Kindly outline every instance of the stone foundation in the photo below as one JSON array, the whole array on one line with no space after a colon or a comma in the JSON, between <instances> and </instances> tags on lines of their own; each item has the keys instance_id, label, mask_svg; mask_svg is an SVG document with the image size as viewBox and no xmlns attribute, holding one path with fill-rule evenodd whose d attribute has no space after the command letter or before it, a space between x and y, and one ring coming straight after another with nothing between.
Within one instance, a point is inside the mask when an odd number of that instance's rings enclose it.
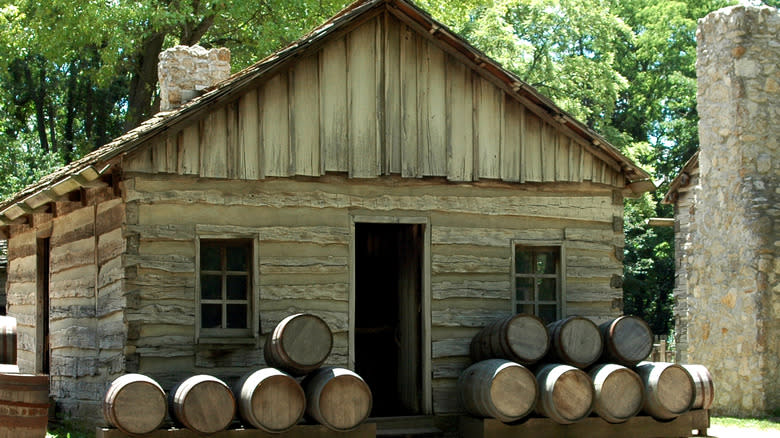
<instances>
[{"instance_id":1,"label":"stone foundation","mask_svg":"<svg viewBox=\"0 0 780 438\"><path fill-rule=\"evenodd\" d=\"M694 231L689 238L687 276L689 294L687 302L687 362L704 364L711 370L716 386L715 413L720 414L751 416L776 413L779 405L780 309L780 286L777 279L780 263L775 256L780 240L777 230L778 202L778 140L780 132L780 16L776 8L735 6L711 13L699 22L697 72L699 81L698 110L701 118L699 129L701 146L699 158L700 188L695 194Z\"/></svg>"}]
</instances>

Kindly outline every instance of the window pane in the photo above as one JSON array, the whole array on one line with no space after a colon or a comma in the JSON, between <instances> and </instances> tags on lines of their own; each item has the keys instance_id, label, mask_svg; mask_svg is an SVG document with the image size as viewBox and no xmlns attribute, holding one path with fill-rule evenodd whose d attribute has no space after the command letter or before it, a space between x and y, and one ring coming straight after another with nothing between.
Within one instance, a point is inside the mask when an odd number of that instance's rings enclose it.
<instances>
[{"instance_id":1,"label":"window pane","mask_svg":"<svg viewBox=\"0 0 780 438\"><path fill-rule=\"evenodd\" d=\"M538 280L539 290L539 301L556 301L556 279L552 278L547 278Z\"/></svg>"},{"instance_id":2,"label":"window pane","mask_svg":"<svg viewBox=\"0 0 780 438\"><path fill-rule=\"evenodd\" d=\"M516 313L521 313L533 315L534 313L534 305L529 303L525 303L523 304L517 304L516 309Z\"/></svg>"},{"instance_id":3,"label":"window pane","mask_svg":"<svg viewBox=\"0 0 780 438\"><path fill-rule=\"evenodd\" d=\"M539 313L537 316L543 320L546 325L557 320L556 309L556 305L539 305Z\"/></svg>"},{"instance_id":4,"label":"window pane","mask_svg":"<svg viewBox=\"0 0 780 438\"><path fill-rule=\"evenodd\" d=\"M201 244L200 265L201 270L217 271L221 270L221 252L219 247L211 245L205 244L207 245Z\"/></svg>"},{"instance_id":5,"label":"window pane","mask_svg":"<svg viewBox=\"0 0 780 438\"><path fill-rule=\"evenodd\" d=\"M222 299L222 286L221 281L222 277L219 275L201 275L201 299Z\"/></svg>"},{"instance_id":6,"label":"window pane","mask_svg":"<svg viewBox=\"0 0 780 438\"><path fill-rule=\"evenodd\" d=\"M515 264L515 272L519 274L526 273L532 273L532 254L524 248L520 247L516 247Z\"/></svg>"},{"instance_id":7,"label":"window pane","mask_svg":"<svg viewBox=\"0 0 780 438\"><path fill-rule=\"evenodd\" d=\"M221 328L222 310L222 306L219 304L201 304L201 328Z\"/></svg>"},{"instance_id":8,"label":"window pane","mask_svg":"<svg viewBox=\"0 0 780 438\"><path fill-rule=\"evenodd\" d=\"M227 270L232 271L248 271L248 248L245 246L226 246L227 256Z\"/></svg>"},{"instance_id":9,"label":"window pane","mask_svg":"<svg viewBox=\"0 0 780 438\"><path fill-rule=\"evenodd\" d=\"M247 276L231 276L233 275L227 277L227 300L245 300L247 296Z\"/></svg>"},{"instance_id":10,"label":"window pane","mask_svg":"<svg viewBox=\"0 0 780 438\"><path fill-rule=\"evenodd\" d=\"M554 251L538 251L536 255L536 272L539 274L555 274L556 270L556 255Z\"/></svg>"},{"instance_id":11,"label":"window pane","mask_svg":"<svg viewBox=\"0 0 780 438\"><path fill-rule=\"evenodd\" d=\"M533 279L529 278L516 278L516 301L534 301L534 296Z\"/></svg>"},{"instance_id":12,"label":"window pane","mask_svg":"<svg viewBox=\"0 0 780 438\"><path fill-rule=\"evenodd\" d=\"M247 328L247 306L242 304L227 304L227 328Z\"/></svg>"}]
</instances>

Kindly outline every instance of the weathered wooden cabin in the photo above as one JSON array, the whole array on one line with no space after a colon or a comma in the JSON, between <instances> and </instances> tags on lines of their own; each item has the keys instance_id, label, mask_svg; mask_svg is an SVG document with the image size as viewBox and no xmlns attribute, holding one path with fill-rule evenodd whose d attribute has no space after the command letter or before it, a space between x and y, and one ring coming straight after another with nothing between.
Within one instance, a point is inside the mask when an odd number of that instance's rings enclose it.
<instances>
[{"instance_id":1,"label":"weathered wooden cabin","mask_svg":"<svg viewBox=\"0 0 780 438\"><path fill-rule=\"evenodd\" d=\"M159 114L136 129L38 182L0 205L0 228L9 245L9 313L19 319L19 366L26 372L51 372L51 390L60 410L79 419L99 419L99 401L111 380L126 372L148 373L166 387L194 373L207 373L229 380L264 364L262 346L265 336L283 317L299 311L320 315L334 332L335 342L328 363L351 367L366 377L374 394L374 416L459 413L456 378L467 363L470 337L491 320L517 312L532 312L548 320L579 313L599 321L622 313L623 199L654 188L648 175L596 134L409 2L402 0L358 1L297 42L224 81L177 108Z\"/></svg>"}]
</instances>

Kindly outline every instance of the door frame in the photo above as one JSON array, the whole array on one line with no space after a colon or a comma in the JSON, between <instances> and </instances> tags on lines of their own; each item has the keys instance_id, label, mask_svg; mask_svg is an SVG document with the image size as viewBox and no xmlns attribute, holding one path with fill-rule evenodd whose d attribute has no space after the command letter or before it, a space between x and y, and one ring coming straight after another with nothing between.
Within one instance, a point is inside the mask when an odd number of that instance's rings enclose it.
<instances>
[{"instance_id":1,"label":"door frame","mask_svg":"<svg viewBox=\"0 0 780 438\"><path fill-rule=\"evenodd\" d=\"M358 215L350 215L349 272L349 307L348 330L348 368L355 370L355 335L356 263L356 223L424 225L424 230L421 281L421 301L422 305L421 314L421 326L422 338L421 342L422 374L422 404L423 414L429 415L433 414L432 403L431 323L431 229L430 218L419 216L405 216L369 215L362 214Z\"/></svg>"}]
</instances>

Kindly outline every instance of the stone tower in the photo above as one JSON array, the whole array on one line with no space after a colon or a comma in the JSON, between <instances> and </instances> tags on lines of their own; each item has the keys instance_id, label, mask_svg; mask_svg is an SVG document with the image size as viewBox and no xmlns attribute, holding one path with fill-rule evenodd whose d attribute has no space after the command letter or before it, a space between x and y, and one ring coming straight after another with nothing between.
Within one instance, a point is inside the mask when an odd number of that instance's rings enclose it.
<instances>
[{"instance_id":1,"label":"stone tower","mask_svg":"<svg viewBox=\"0 0 780 438\"><path fill-rule=\"evenodd\" d=\"M778 282L780 238L778 231L779 198L778 175L778 140L780 136L780 16L777 9L771 7L734 6L711 13L700 21L697 36L698 109L700 117L699 189L694 203L695 229L688 248L687 362L708 365L716 384L715 411L721 414L740 415L776 414L780 406L780 288Z\"/></svg>"}]
</instances>

